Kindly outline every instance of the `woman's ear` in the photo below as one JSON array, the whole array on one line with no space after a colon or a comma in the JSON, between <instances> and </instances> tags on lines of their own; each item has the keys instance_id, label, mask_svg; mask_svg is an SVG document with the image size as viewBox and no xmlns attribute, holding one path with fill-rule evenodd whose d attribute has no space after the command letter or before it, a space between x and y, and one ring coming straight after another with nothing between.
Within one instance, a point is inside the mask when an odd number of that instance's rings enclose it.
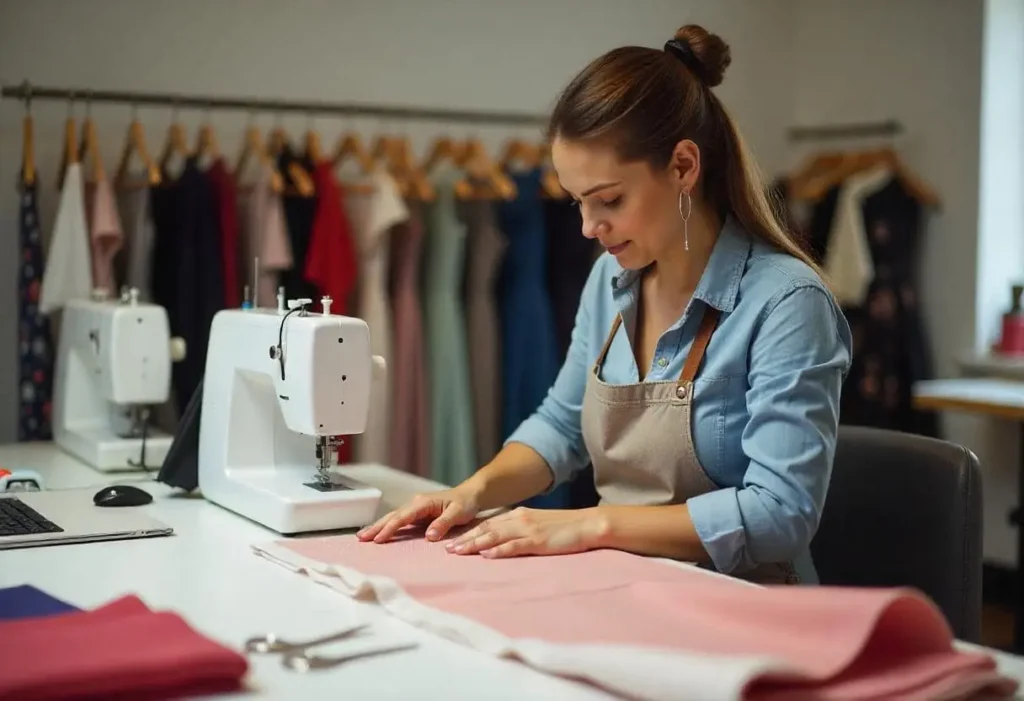
<instances>
[{"instance_id":1,"label":"woman's ear","mask_svg":"<svg viewBox=\"0 0 1024 701\"><path fill-rule=\"evenodd\" d=\"M692 140L684 139L677 143L673 151L669 167L671 176L675 182L676 189L689 193L695 189L700 173L701 165L699 148Z\"/></svg>"}]
</instances>

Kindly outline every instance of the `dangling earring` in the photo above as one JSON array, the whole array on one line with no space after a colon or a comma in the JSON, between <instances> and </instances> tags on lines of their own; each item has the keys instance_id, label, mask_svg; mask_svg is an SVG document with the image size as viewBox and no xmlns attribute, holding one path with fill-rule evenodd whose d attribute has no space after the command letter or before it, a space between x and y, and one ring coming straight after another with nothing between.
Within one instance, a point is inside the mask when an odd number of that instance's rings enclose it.
<instances>
[{"instance_id":1,"label":"dangling earring","mask_svg":"<svg viewBox=\"0 0 1024 701\"><path fill-rule=\"evenodd\" d=\"M681 190L679 194L679 198L678 205L679 213L684 225L684 246L686 251L689 251L688 236L688 222L692 209L692 205L690 195ZM684 215L683 202L684 193L686 198L686 210Z\"/></svg>"}]
</instances>

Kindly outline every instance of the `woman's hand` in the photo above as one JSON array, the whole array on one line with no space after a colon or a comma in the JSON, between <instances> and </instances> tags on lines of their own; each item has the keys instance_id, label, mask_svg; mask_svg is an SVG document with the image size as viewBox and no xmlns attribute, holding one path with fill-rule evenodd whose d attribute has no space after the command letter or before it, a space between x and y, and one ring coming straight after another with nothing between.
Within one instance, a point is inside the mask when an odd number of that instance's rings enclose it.
<instances>
[{"instance_id":1,"label":"woman's hand","mask_svg":"<svg viewBox=\"0 0 1024 701\"><path fill-rule=\"evenodd\" d=\"M478 553L486 557L498 558L525 555L550 555L576 553L599 547L607 527L601 512L596 509L564 510L541 510L519 508L488 519L447 544L447 551L458 554L471 554Z\"/></svg>"},{"instance_id":2,"label":"woman's hand","mask_svg":"<svg viewBox=\"0 0 1024 701\"><path fill-rule=\"evenodd\" d=\"M444 537L452 527L466 525L479 513L478 500L472 490L456 488L418 495L408 504L387 514L374 523L358 532L357 536L360 540L384 543L391 539L398 530L409 525L430 521L426 533L427 540L435 541Z\"/></svg>"}]
</instances>

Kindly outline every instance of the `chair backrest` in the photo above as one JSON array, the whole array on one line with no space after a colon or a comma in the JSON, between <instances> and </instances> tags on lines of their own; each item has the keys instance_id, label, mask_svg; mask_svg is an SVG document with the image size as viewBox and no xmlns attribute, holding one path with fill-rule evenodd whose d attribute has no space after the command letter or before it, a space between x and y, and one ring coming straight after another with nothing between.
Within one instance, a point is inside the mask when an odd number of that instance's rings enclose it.
<instances>
[{"instance_id":1,"label":"chair backrest","mask_svg":"<svg viewBox=\"0 0 1024 701\"><path fill-rule=\"evenodd\" d=\"M839 430L833 474L819 528L810 547L821 584L851 586L913 586L932 598L945 615L958 639L980 643L982 595L982 486L978 459L970 450L946 441L888 430L842 425Z\"/></svg>"}]
</instances>

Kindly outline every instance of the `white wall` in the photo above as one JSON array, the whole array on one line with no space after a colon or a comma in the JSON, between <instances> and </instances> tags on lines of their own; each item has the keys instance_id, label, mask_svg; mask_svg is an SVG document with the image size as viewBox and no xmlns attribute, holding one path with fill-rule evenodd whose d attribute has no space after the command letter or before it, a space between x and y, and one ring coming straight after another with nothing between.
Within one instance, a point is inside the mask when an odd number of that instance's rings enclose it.
<instances>
[{"instance_id":1,"label":"white wall","mask_svg":"<svg viewBox=\"0 0 1024 701\"><path fill-rule=\"evenodd\" d=\"M722 34L734 47L734 65L721 92L770 168L776 167L782 155L782 131L791 102L787 65L788 1L729 0L716 2L661 0L627 3L616 0L518 0L514 2L467 0L290 0L179 0L170 3L129 0L3 0L0 4L0 80L84 88L129 89L275 98L343 100L441 107L545 112L570 75L604 50L626 42L660 47L680 25L695 20ZM21 106L9 100L0 109L0 339L16 339L17 212L13 186L19 159ZM37 102L34 107L45 225L51 218L65 104ZM16 341L0 344L0 442L16 437ZM129 115L128 106L93 106L108 171L116 165ZM171 115L168 108L139 110L151 151L161 148ZM213 114L222 148L235 154L244 115ZM326 146L343 130L355 126L372 137L376 130L370 120L315 119ZM442 125L389 125L384 129L405 128L412 137L467 131ZM485 128L475 134L489 142L508 135L508 129ZM285 117L297 135L306 127L306 117ZM182 121L195 124L202 114L182 112ZM270 125L273 116L263 115L261 125Z\"/></svg>"},{"instance_id":2,"label":"white wall","mask_svg":"<svg viewBox=\"0 0 1024 701\"><path fill-rule=\"evenodd\" d=\"M602 51L624 42L660 46L681 23L697 21L722 34L733 47L734 63L720 91L770 175L799 162L801 154L783 141L787 125L897 117L909 130L896 143L908 164L942 194L943 208L930 219L922 248L922 297L938 373L954 374L956 356L976 345L976 329L985 328L987 311L977 305L985 245L979 242L979 147L983 3L960 0L650 0L628 3L617 0L490 0L351 0L347 2L248 0L133 2L129 0L4 0L0 5L0 81L117 89L140 89L303 99L325 99L544 112L571 74ZM985 464L988 511L986 555L1013 562L1013 539L1004 519L1014 492L1013 428L952 417L945 420L949 436L974 448ZM18 160L20 105L0 105L0 282L0 338L15 338L16 213L12 187ZM64 104L36 105L38 150L44 185L44 223L52 215L53 187ZM15 437L14 342L0 344L0 398L0 442ZM126 107L94 107L109 168L117 157L128 115ZM151 149L161 145L170 116L167 109L142 109ZM241 116L213 115L223 147L234 153ZM357 126L373 136L374 124L318 118L316 123L327 142L344 127ZM466 133L439 125L403 125L420 141L437 132ZM493 143L509 131L490 128L476 133ZM298 115L285 121L298 132L307 122ZM195 124L200 115L184 113L183 120Z\"/></svg>"}]
</instances>

